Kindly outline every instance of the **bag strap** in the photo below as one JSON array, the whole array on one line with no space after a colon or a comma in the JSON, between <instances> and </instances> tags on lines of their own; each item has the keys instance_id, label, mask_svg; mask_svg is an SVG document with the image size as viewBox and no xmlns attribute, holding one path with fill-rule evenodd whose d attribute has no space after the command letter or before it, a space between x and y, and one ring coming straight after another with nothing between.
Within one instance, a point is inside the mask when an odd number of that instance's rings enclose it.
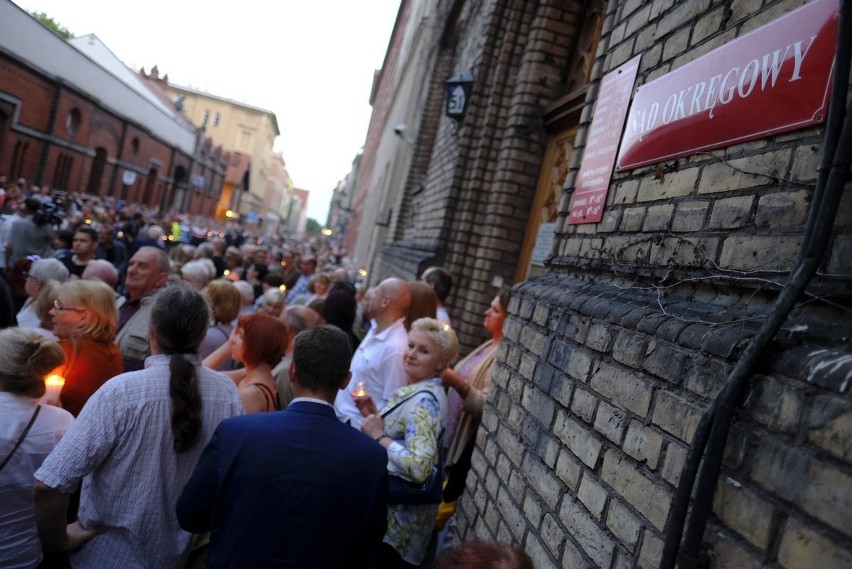
<instances>
[{"instance_id":1,"label":"bag strap","mask_svg":"<svg viewBox=\"0 0 852 569\"><path fill-rule=\"evenodd\" d=\"M270 388L265 385L261 383L256 383L252 384L262 390L265 399L272 402L273 409L277 411L280 410L280 404L277 399L277 398L272 392Z\"/></svg>"},{"instance_id":2,"label":"bag strap","mask_svg":"<svg viewBox=\"0 0 852 569\"><path fill-rule=\"evenodd\" d=\"M402 405L412 399L417 395L422 393L426 393L433 397L437 402L437 398L434 393L427 389L422 389L424 390L417 391L397 403L392 407L380 413L380 415L383 419L385 417Z\"/></svg>"},{"instance_id":3,"label":"bag strap","mask_svg":"<svg viewBox=\"0 0 852 569\"><path fill-rule=\"evenodd\" d=\"M41 405L37 405L35 410L29 422L23 431L20 437L14 447L6 458L0 466L0 470L2 470L25 439L27 435L34 423L41 409Z\"/></svg>"}]
</instances>

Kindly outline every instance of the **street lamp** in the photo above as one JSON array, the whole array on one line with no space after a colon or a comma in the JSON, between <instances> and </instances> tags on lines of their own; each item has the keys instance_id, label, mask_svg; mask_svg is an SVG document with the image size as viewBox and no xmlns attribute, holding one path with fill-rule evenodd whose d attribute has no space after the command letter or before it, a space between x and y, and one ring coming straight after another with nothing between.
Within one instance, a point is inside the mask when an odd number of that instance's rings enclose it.
<instances>
[{"instance_id":1,"label":"street lamp","mask_svg":"<svg viewBox=\"0 0 852 569\"><path fill-rule=\"evenodd\" d=\"M459 121L463 119L468 103L474 79L471 71L468 71L454 76L446 80L447 96L447 100L445 113L447 117Z\"/></svg>"}]
</instances>

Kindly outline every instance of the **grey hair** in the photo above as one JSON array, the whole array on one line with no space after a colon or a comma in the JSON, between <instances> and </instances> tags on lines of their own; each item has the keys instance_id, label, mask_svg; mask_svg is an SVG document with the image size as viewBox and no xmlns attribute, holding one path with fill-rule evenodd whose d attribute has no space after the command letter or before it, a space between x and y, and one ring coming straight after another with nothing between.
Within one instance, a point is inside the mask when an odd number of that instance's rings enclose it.
<instances>
[{"instance_id":1,"label":"grey hair","mask_svg":"<svg viewBox=\"0 0 852 569\"><path fill-rule=\"evenodd\" d=\"M28 272L31 277L43 283L49 280L53 280L60 284L68 280L69 276L69 272L62 262L54 258L39 259L33 262Z\"/></svg>"}]
</instances>

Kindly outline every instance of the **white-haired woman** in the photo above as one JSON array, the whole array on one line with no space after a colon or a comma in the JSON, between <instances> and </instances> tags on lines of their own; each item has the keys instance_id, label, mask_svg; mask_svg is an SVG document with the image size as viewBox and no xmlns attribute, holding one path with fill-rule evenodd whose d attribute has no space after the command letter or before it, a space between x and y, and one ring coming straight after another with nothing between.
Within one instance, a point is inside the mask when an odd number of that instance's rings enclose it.
<instances>
[{"instance_id":1,"label":"white-haired woman","mask_svg":"<svg viewBox=\"0 0 852 569\"><path fill-rule=\"evenodd\" d=\"M64 352L57 343L47 339L33 331L19 328L9 328L0 331L0 390L0 450L0 503L2 507L0 524L0 567L29 569L37 566L42 558L42 549L36 529L33 501L34 473L74 421L70 413L58 407L39 405L38 400L46 391L44 377L64 361Z\"/></svg>"},{"instance_id":2,"label":"white-haired woman","mask_svg":"<svg viewBox=\"0 0 852 569\"><path fill-rule=\"evenodd\" d=\"M365 419L361 427L362 432L372 437L388 450L388 473L421 485L429 477L439 460L440 438L446 427L447 413L447 399L440 380L441 375L456 358L458 353L458 340L452 329L433 318L421 318L412 323L408 336L408 345L404 355L404 368L409 383L392 394L380 416L371 396L354 393L355 402ZM438 504L388 504L388 527L377 566L388 568L419 566L425 555L431 536Z\"/></svg>"},{"instance_id":3,"label":"white-haired woman","mask_svg":"<svg viewBox=\"0 0 852 569\"><path fill-rule=\"evenodd\" d=\"M194 259L183 264L180 268L181 279L197 290L203 290L211 281L215 277L216 271L215 266L211 260L207 259Z\"/></svg>"},{"instance_id":4,"label":"white-haired woman","mask_svg":"<svg viewBox=\"0 0 852 569\"><path fill-rule=\"evenodd\" d=\"M41 326L40 319L34 309L34 305L48 283L62 284L69 279L69 272L62 262L54 258L45 258L34 261L25 275L24 289L28 297L17 315L17 322L20 327L31 328L37 328Z\"/></svg>"}]
</instances>

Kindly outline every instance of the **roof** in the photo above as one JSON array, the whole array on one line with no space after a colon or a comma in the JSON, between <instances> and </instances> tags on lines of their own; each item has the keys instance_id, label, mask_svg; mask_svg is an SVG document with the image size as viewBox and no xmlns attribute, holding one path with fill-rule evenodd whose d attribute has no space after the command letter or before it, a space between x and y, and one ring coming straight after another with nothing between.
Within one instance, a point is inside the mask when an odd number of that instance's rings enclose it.
<instances>
[{"instance_id":1,"label":"roof","mask_svg":"<svg viewBox=\"0 0 852 569\"><path fill-rule=\"evenodd\" d=\"M67 42L49 30L26 12L8 0L0 0L0 51L21 62L47 77L63 83L96 101L98 105L150 131L152 135L190 155L194 152L196 137L194 131L175 118L175 112L154 96L134 72L128 68L94 35L79 37Z\"/></svg>"}]
</instances>

